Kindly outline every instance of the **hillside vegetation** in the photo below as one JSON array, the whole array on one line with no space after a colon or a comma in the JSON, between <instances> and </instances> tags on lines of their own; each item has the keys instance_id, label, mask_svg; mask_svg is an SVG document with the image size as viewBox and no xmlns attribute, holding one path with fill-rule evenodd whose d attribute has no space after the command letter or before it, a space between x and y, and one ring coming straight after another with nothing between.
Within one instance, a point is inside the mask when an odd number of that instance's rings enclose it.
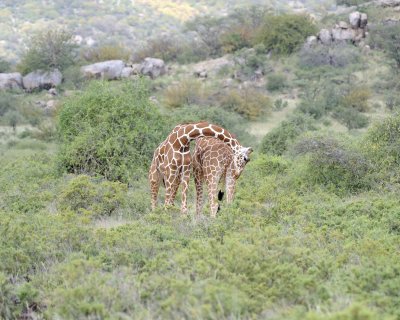
<instances>
[{"instance_id":1,"label":"hillside vegetation","mask_svg":"<svg viewBox=\"0 0 400 320\"><path fill-rule=\"evenodd\" d=\"M307 43L307 38L348 18L348 14L331 14L318 21L287 3L270 2L269 6L241 7L241 1L134 1L112 1L50 1L2 1L0 15L9 17L19 32L12 37L32 35L26 52L8 55L10 48L19 48L18 40L7 39L0 71L19 70L24 73L41 68L59 67L65 79L61 85L48 91L7 90L0 93L0 319L318 319L345 320L400 319L400 103L398 55L400 24L384 20L396 10L369 5L357 9L368 14L368 36L356 42ZM188 215L179 213L179 194L175 206L151 210L147 173L154 149L178 123L202 120L218 124L235 134L242 145L255 149L238 182L234 203L223 202L215 220L210 217L207 204L201 217L195 214L194 184L191 180ZM113 81L85 79L79 70L81 65L113 58L128 62L132 56L140 61L147 56L163 58L169 67L165 75L152 79L138 75ZM105 43L90 48L71 42L77 29L84 36L101 35L119 45ZM143 37L151 29L176 27L179 31L157 38ZM64 21L64 27L33 32L37 26ZM144 46L134 52L129 46L138 37ZM321 13L318 2L305 1L306 6ZM133 28L121 31L130 20ZM149 13L139 21L140 10ZM53 54L43 54L44 47ZM96 30L91 23L98 20Z\"/></svg>"}]
</instances>

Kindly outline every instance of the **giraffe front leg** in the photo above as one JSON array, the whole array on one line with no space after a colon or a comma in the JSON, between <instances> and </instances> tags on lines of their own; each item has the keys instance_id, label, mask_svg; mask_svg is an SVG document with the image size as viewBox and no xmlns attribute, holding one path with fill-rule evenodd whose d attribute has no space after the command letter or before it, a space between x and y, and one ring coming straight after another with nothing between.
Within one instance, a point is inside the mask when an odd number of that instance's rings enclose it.
<instances>
[{"instance_id":1,"label":"giraffe front leg","mask_svg":"<svg viewBox=\"0 0 400 320\"><path fill-rule=\"evenodd\" d=\"M226 199L227 203L232 203L234 198L235 188L236 184L236 180L233 175L232 172L228 172L226 176L226 183L225 181L226 187L226 192L227 194Z\"/></svg>"},{"instance_id":2,"label":"giraffe front leg","mask_svg":"<svg viewBox=\"0 0 400 320\"><path fill-rule=\"evenodd\" d=\"M155 210L157 204L157 200L161 178L159 173L155 167L155 166L152 165L152 166L149 173L149 178L151 194L151 209L154 210Z\"/></svg>"},{"instance_id":3,"label":"giraffe front leg","mask_svg":"<svg viewBox=\"0 0 400 320\"><path fill-rule=\"evenodd\" d=\"M182 214L187 214L187 194L189 185L190 177L190 167L188 167L184 169L182 173L182 196L182 201L181 210Z\"/></svg>"}]
</instances>

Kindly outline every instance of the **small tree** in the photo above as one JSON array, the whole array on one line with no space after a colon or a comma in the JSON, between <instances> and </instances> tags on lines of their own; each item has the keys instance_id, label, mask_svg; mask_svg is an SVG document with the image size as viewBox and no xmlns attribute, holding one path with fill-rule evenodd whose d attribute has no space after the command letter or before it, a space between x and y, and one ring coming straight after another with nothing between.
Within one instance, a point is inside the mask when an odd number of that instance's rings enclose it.
<instances>
[{"instance_id":1,"label":"small tree","mask_svg":"<svg viewBox=\"0 0 400 320\"><path fill-rule=\"evenodd\" d=\"M25 74L37 70L49 70L55 68L62 70L66 68L74 63L76 53L75 50L76 46L72 39L72 34L66 30L62 29L49 29L51 30L44 31L37 34L33 37L29 45L29 49L25 52L20 63L17 68L21 73Z\"/></svg>"},{"instance_id":2,"label":"small tree","mask_svg":"<svg viewBox=\"0 0 400 320\"><path fill-rule=\"evenodd\" d=\"M267 15L263 23L257 32L254 40L255 44L262 43L264 44L267 50L272 50L275 54L282 55L287 55L292 53L298 49L304 42L307 37L316 33L317 29L310 17L306 15L285 14L277 16Z\"/></svg>"},{"instance_id":3,"label":"small tree","mask_svg":"<svg viewBox=\"0 0 400 320\"><path fill-rule=\"evenodd\" d=\"M370 43L373 48L379 48L384 50L391 59L395 62L396 66L400 69L400 27L399 23L394 25L388 25L378 26L371 29L370 34Z\"/></svg>"},{"instance_id":4,"label":"small tree","mask_svg":"<svg viewBox=\"0 0 400 320\"><path fill-rule=\"evenodd\" d=\"M16 111L14 110L9 110L4 116L8 125L11 127L12 127L14 133L16 132L17 124L20 123L21 119L21 115Z\"/></svg>"}]
</instances>

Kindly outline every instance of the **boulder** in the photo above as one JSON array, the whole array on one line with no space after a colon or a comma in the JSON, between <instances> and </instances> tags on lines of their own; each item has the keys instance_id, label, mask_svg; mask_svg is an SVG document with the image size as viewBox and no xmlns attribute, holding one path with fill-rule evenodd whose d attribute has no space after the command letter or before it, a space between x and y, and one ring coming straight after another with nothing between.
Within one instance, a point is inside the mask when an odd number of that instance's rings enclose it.
<instances>
[{"instance_id":1,"label":"boulder","mask_svg":"<svg viewBox=\"0 0 400 320\"><path fill-rule=\"evenodd\" d=\"M23 80L21 74L19 73L0 73L0 90L17 89L21 89L23 84Z\"/></svg>"},{"instance_id":2,"label":"boulder","mask_svg":"<svg viewBox=\"0 0 400 320\"><path fill-rule=\"evenodd\" d=\"M194 71L194 75L199 78L207 78L208 76L208 74L206 70L204 69L202 70L196 70Z\"/></svg>"},{"instance_id":3,"label":"boulder","mask_svg":"<svg viewBox=\"0 0 400 320\"><path fill-rule=\"evenodd\" d=\"M165 64L163 60L154 58L148 58L145 58L141 65L140 72L141 74L149 76L153 79L165 74L166 72L166 68Z\"/></svg>"},{"instance_id":4,"label":"boulder","mask_svg":"<svg viewBox=\"0 0 400 320\"><path fill-rule=\"evenodd\" d=\"M377 0L376 3L381 6L384 7L395 7L400 6L400 0Z\"/></svg>"},{"instance_id":5,"label":"boulder","mask_svg":"<svg viewBox=\"0 0 400 320\"><path fill-rule=\"evenodd\" d=\"M83 73L84 77L89 79L91 78L111 80L117 79L121 77L122 70L126 67L122 60L109 60L81 67L81 72Z\"/></svg>"},{"instance_id":6,"label":"boulder","mask_svg":"<svg viewBox=\"0 0 400 320\"><path fill-rule=\"evenodd\" d=\"M311 47L317 44L317 40L318 40L316 36L309 36L308 38L307 36L306 43L306 47Z\"/></svg>"},{"instance_id":7,"label":"boulder","mask_svg":"<svg viewBox=\"0 0 400 320\"><path fill-rule=\"evenodd\" d=\"M52 96L57 96L58 94L58 90L57 92L56 88L52 88L48 90L48 93Z\"/></svg>"},{"instance_id":8,"label":"boulder","mask_svg":"<svg viewBox=\"0 0 400 320\"><path fill-rule=\"evenodd\" d=\"M133 75L135 75L134 70L132 67L124 67L121 72L121 78L128 78Z\"/></svg>"},{"instance_id":9,"label":"boulder","mask_svg":"<svg viewBox=\"0 0 400 320\"><path fill-rule=\"evenodd\" d=\"M368 17L366 13L362 13L360 19L360 28L364 28L363 29L367 26L368 21Z\"/></svg>"},{"instance_id":10,"label":"boulder","mask_svg":"<svg viewBox=\"0 0 400 320\"><path fill-rule=\"evenodd\" d=\"M348 24L346 22L342 21L340 21L338 25L339 28L344 29L348 29Z\"/></svg>"},{"instance_id":11,"label":"boulder","mask_svg":"<svg viewBox=\"0 0 400 320\"><path fill-rule=\"evenodd\" d=\"M31 91L35 89L45 89L47 90L53 87L57 86L61 84L63 78L61 72L57 69L50 71L44 71L38 70L30 73L23 77L23 86L27 91Z\"/></svg>"},{"instance_id":12,"label":"boulder","mask_svg":"<svg viewBox=\"0 0 400 320\"><path fill-rule=\"evenodd\" d=\"M332 39L335 41L351 41L355 39L356 34L355 30L351 29L345 29L338 27L336 27L332 29Z\"/></svg>"},{"instance_id":13,"label":"boulder","mask_svg":"<svg viewBox=\"0 0 400 320\"><path fill-rule=\"evenodd\" d=\"M329 45L332 41L332 36L331 32L327 29L321 29L318 35L318 38L322 44Z\"/></svg>"},{"instance_id":14,"label":"boulder","mask_svg":"<svg viewBox=\"0 0 400 320\"><path fill-rule=\"evenodd\" d=\"M361 19L361 13L357 11L356 11L349 14L349 20L350 24L353 29L356 29L360 27Z\"/></svg>"}]
</instances>

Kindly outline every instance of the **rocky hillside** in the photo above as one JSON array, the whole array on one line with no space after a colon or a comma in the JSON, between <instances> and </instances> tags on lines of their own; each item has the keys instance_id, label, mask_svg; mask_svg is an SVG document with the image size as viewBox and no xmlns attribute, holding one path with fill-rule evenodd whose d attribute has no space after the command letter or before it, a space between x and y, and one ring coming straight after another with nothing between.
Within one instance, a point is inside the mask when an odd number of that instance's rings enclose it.
<instances>
[{"instance_id":1,"label":"rocky hillside","mask_svg":"<svg viewBox=\"0 0 400 320\"><path fill-rule=\"evenodd\" d=\"M49 27L62 26L73 32L76 36L76 41L82 45L92 46L109 42L120 43L129 47L136 47L141 45L150 38L166 32L173 33L181 29L185 21L198 15L211 14L218 16L222 16L239 7L251 5L261 5L270 7L280 11L290 9L301 11L307 7L310 11L319 12L332 9L334 1L330 0L317 1L313 0L292 1L260 0L250 0L245 2L237 0L223 1L216 1L206 0L198 1L182 0L178 1L146 0L131 1L123 0L104 1L100 0L69 1L47 0L12 1L6 0L0 2L0 56L10 61L17 61L21 52L25 47L27 41L35 31L44 30Z\"/></svg>"}]
</instances>

